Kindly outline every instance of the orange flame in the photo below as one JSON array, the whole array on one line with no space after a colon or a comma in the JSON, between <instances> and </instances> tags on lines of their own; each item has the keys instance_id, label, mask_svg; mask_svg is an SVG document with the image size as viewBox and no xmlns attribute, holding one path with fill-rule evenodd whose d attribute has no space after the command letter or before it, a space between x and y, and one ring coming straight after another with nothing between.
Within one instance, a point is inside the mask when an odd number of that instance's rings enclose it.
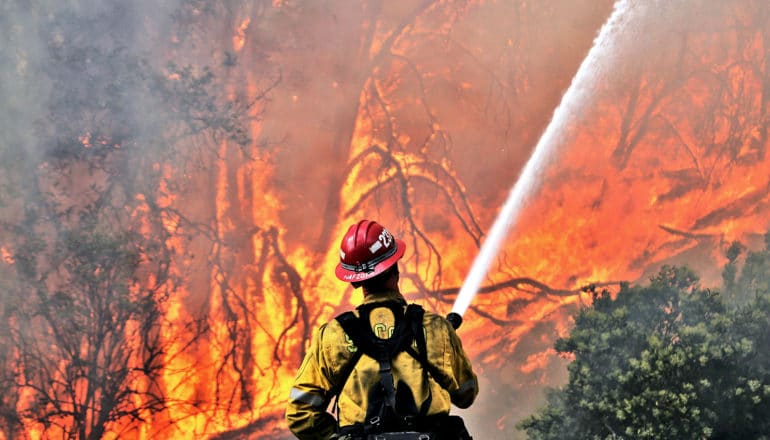
<instances>
[{"instance_id":1,"label":"orange flame","mask_svg":"<svg viewBox=\"0 0 770 440\"><path fill-rule=\"evenodd\" d=\"M241 21L240 25L236 28L232 43L233 43L233 49L237 52L241 51L245 44L246 40L246 33L248 29L251 22L251 19L248 17Z\"/></svg>"},{"instance_id":2,"label":"orange flame","mask_svg":"<svg viewBox=\"0 0 770 440\"><path fill-rule=\"evenodd\" d=\"M407 253L402 261L402 290L409 299L446 314L484 235L511 183L517 167L508 152L530 142L539 128L498 116L505 105L483 96L483 90L524 100L538 74L516 70L474 69L458 72L433 53L435 46L421 46L420 38L439 39L443 48L455 39L447 23L467 25L457 13L441 14L443 4L422 11L418 24L389 31L387 19L405 5L386 10L380 21L360 26L373 31L367 45L357 54L372 71L342 79L353 67L323 66L342 76L317 87L298 73L274 100L276 118L289 120L293 136L276 136L278 145L264 148L255 139L270 138L280 121L261 121L265 108L248 107L250 146L217 137L214 147L216 161L205 171L178 170L174 164L155 163L152 169L163 177L153 197L136 195L133 215L146 235L160 233L144 220L152 209L162 209L162 234L174 256L169 268L173 294L162 306L163 369L160 386L171 404L161 413L143 414L144 422L116 422L125 439L202 438L238 430L248 437L278 438L287 436L281 413L310 334L322 323L361 300L361 292L339 283L332 271L338 260L338 239L359 217L374 217L407 241ZM591 284L641 280L663 262L686 263L700 267L705 283L718 284L724 249L735 239L750 243L770 225L770 159L762 109L763 79L754 69L739 67L768 53L759 32L739 44L733 30L726 35L694 32L688 42L692 52L711 68L660 86L662 75L640 72L637 83L623 78L596 87L596 104L564 131L563 143L537 194L531 199L459 331L482 379L504 376L504 384L518 390L550 384L555 357L552 340L570 330L570 313L591 299L580 289ZM256 102L262 92L248 71L264 60L249 60L250 48L244 50L248 32L256 32L248 16L233 30L229 23L225 33L245 67L229 76L228 101ZM345 93L356 98L348 130L320 121L321 129L335 134L317 142L300 120L300 102L314 112ZM505 146L474 139L473 125L504 134ZM497 408L489 424L502 431L517 422L508 410ZM25 420L26 436L35 439L62 433ZM24 389L17 403L19 412L33 404L34 394ZM519 40L499 37L500 52L517 49ZM0 259L8 265L16 263L8 247L0 246ZM495 2L481 2L479 14L496 15ZM425 31L431 20L441 18L440 35ZM488 50L458 51L477 62ZM150 272L141 274L144 288L160 281ZM507 84L499 77L522 75L521 83ZM85 148L93 146L90 132L78 139ZM728 39L726 55L711 46L721 42ZM125 334L135 336L138 323L128 323ZM292 179L323 189L293 186ZM331 150L337 163L324 163ZM174 187L173 182L190 185L185 191ZM206 329L197 336L191 322ZM138 390L151 386L136 378ZM529 132L514 139L513 129ZM337 108L323 115L345 113ZM329 186L339 176L339 188Z\"/></svg>"}]
</instances>

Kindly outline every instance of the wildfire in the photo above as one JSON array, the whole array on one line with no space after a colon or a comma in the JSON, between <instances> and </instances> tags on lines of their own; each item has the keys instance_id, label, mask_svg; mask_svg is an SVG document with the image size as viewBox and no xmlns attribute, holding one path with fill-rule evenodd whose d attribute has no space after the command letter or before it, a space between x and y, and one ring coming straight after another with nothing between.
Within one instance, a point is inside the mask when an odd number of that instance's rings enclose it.
<instances>
[{"instance_id":1,"label":"wildfire","mask_svg":"<svg viewBox=\"0 0 770 440\"><path fill-rule=\"evenodd\" d=\"M246 33L252 20L248 16L242 20L240 24L236 29L235 34L233 37L233 49L237 52L241 51L245 44L246 40Z\"/></svg>"},{"instance_id":2,"label":"wildfire","mask_svg":"<svg viewBox=\"0 0 770 440\"><path fill-rule=\"evenodd\" d=\"M14 264L15 260L12 253L5 247L0 246L0 259L7 264Z\"/></svg>"},{"instance_id":3,"label":"wildfire","mask_svg":"<svg viewBox=\"0 0 770 440\"><path fill-rule=\"evenodd\" d=\"M87 132L83 135L79 137L79 139L82 144L85 148L89 148L92 146L91 139L91 134Z\"/></svg>"},{"instance_id":4,"label":"wildfire","mask_svg":"<svg viewBox=\"0 0 770 440\"><path fill-rule=\"evenodd\" d=\"M579 62L564 55L588 50L596 30L610 13L611 1L585 13L582 35L544 37L537 31L571 14L551 8L537 13L528 2L472 2L462 7L450 3L383 2L382 11L345 4L321 18L314 7L276 0L257 12L234 6L194 10L191 17L220 24L216 52L229 47L224 65L213 67L227 113L209 118L191 111L192 133L172 160L153 156L125 167L146 167L158 178L156 186L98 198L86 190L109 188L112 182L84 161L62 178L78 190L67 192L41 177L37 183L60 204L87 208L113 199L139 234L158 241L139 250L139 267L128 288L131 299L151 290L160 317L156 328L144 334L141 320L133 319L122 330L134 375L126 380L138 393L123 405L141 408L133 417L105 421L108 438L286 438L282 415L289 388L311 335L323 323L361 301L361 292L334 279L339 239L350 224L364 217L379 220L408 243L402 266L402 290L409 299L446 315L508 192ZM570 331L570 314L591 299L585 286L615 287L620 281L641 281L663 263L689 264L701 272L704 282L718 287L725 249L736 239L751 246L770 225L770 157L767 153L767 25L751 22L751 6L737 6L730 16L744 25L713 29L691 25L681 40L661 48L621 40L612 56L614 69L600 74L586 93L590 96L558 129L552 156L473 300L459 333L484 382L480 404L492 409L477 418L481 437L510 432L519 414L494 402L496 392L532 399L544 386L558 384L564 361L552 350L554 339ZM22 422L26 438L65 437L71 419L29 420ZM74 137L78 152L59 156L94 154L106 142L96 129ZM20 389L12 406L19 415L34 411L36 393L31 385ZM274 52L247 42L265 27L276 33ZM204 76L194 82L189 100L207 109L216 105L203 99ZM11 244L0 248L4 271L21 261ZM270 63L280 64L280 81L269 87L261 76ZM72 408L88 391L88 380L82 376L73 384ZM205 28L198 30L195 58L209 56ZM182 88L190 70L158 75ZM55 364L54 382L66 382L67 361ZM67 222L77 223L76 216L54 204L37 215L63 211ZM125 143L119 153L127 155L145 146ZM642 15L640 29L657 28L654 20ZM174 29L174 51L187 35ZM8 377L25 384L24 372L13 370ZM143 352L148 341L158 342L161 351ZM730 9L719 10L710 20L725 20ZM168 111L189 112L186 100ZM159 365L157 377L138 374ZM88 275L103 278L110 272L99 268ZM154 394L163 395L162 405L151 405ZM172 127L168 138L176 140L180 128ZM46 161L39 169L48 174L53 166ZM516 27L508 22L512 16L523 17Z\"/></svg>"},{"instance_id":5,"label":"wildfire","mask_svg":"<svg viewBox=\"0 0 770 440\"><path fill-rule=\"evenodd\" d=\"M552 359L550 358L555 354L555 350L549 350L542 352L531 355L527 357L524 365L520 369L521 373L528 374L538 370L544 370L548 366Z\"/></svg>"}]
</instances>

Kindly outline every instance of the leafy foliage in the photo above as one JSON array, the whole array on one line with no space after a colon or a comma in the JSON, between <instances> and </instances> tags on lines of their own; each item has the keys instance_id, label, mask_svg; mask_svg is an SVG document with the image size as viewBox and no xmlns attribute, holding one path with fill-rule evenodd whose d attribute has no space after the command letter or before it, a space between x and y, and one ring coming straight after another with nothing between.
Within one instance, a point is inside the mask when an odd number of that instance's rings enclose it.
<instances>
[{"instance_id":1,"label":"leafy foliage","mask_svg":"<svg viewBox=\"0 0 770 440\"><path fill-rule=\"evenodd\" d=\"M726 297L732 301L740 304L744 304L759 296L770 291L770 255L767 251L770 247L770 231L764 235L765 251L754 252L750 251L746 253L742 267L738 270L741 255L746 251L746 247L737 241L728 248L726 255L728 262L723 271L724 284Z\"/></svg>"},{"instance_id":2,"label":"leafy foliage","mask_svg":"<svg viewBox=\"0 0 770 440\"><path fill-rule=\"evenodd\" d=\"M519 423L530 439L575 439L766 438L770 433L770 422L766 416L770 411L770 356L766 353L770 339L770 291L767 287L769 248L749 255L739 276L737 269L724 272L732 276L733 289L750 289L752 298L743 305L729 307L719 293L699 286L697 276L687 268L665 266L646 287L623 285L616 296L607 291L593 292L593 305L576 313L574 328L570 335L557 341L556 348L562 355L575 357L569 366L570 381L563 388L549 392L546 406ZM734 262L741 247L734 244L729 265Z\"/></svg>"}]
</instances>

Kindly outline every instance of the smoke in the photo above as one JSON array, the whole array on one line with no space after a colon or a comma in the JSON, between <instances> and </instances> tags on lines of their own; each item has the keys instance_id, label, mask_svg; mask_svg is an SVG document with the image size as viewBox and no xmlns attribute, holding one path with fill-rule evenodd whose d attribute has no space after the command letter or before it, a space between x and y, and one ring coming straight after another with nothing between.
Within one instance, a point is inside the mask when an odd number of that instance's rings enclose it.
<instances>
[{"instance_id":1,"label":"smoke","mask_svg":"<svg viewBox=\"0 0 770 440\"><path fill-rule=\"evenodd\" d=\"M637 2L630 0L619 0L614 4L612 14L600 30L591 49L581 64L518 178L508 195L465 279L452 310L463 315L472 301L510 231L528 202L534 197L542 184L549 164L553 163L558 155L560 146L571 141L571 136L592 118L602 116L594 114L594 104L597 100L606 98L609 87L620 87L631 78L637 78L645 61L666 50L666 45L676 40L683 26L697 28L693 23L707 21L720 11L712 5L695 3L691 6L702 11L707 7L712 10L695 20L687 15L691 8L673 5L669 2Z\"/></svg>"},{"instance_id":2,"label":"smoke","mask_svg":"<svg viewBox=\"0 0 770 440\"><path fill-rule=\"evenodd\" d=\"M141 133L143 127L151 122L154 104L143 95L141 79L135 76L137 59L153 47L147 29L164 28L171 2L162 2L163 6L148 2L92 1L75 0L63 1L6 1L0 7L0 30L4 43L0 49L0 130L3 134L0 149L4 165L10 167L3 183L12 188L25 187L24 182L13 179L30 179L45 156L81 143L79 139L90 135L124 139L132 133Z\"/></svg>"},{"instance_id":3,"label":"smoke","mask_svg":"<svg viewBox=\"0 0 770 440\"><path fill-rule=\"evenodd\" d=\"M28 6L24 7L22 2L3 2L0 12L0 36L4 42L0 49L0 98L3 104L0 108L0 145L3 164L14 164L18 166L25 153L32 151L35 144L34 122L43 112L50 84L46 79L42 67L44 63L42 55L45 50L45 45L36 32L41 26L42 19ZM4 182L11 187L19 182Z\"/></svg>"},{"instance_id":4,"label":"smoke","mask_svg":"<svg viewBox=\"0 0 770 440\"><path fill-rule=\"evenodd\" d=\"M576 122L582 108L590 105L593 91L602 77L612 70L613 56L617 49L617 40L623 37L622 33L628 22L635 18L630 14L631 2L622 0L614 4L614 11L599 33L591 49L579 68L572 82L555 111L552 119L536 146L532 155L524 167L519 178L512 188L497 218L493 224L463 284L453 307L452 311L460 314L464 314L478 290L503 241L528 200L533 196L542 180L545 168L556 154L563 132Z\"/></svg>"},{"instance_id":5,"label":"smoke","mask_svg":"<svg viewBox=\"0 0 770 440\"><path fill-rule=\"evenodd\" d=\"M417 228L431 238L444 259L441 272L424 245L418 257L404 261L414 273L439 272L443 286L461 283L447 268L464 267L481 234L475 220L489 218L506 195L500 184L524 162L527 148L536 145L500 210L463 285L453 310L464 313L507 239L544 184L552 163L585 126L601 132L605 108L592 108L597 98L617 104L608 93L638 79L641 65L678 38L676 30L694 25L689 10L699 10L714 25L726 26L718 2L618 1L609 15L610 2L559 2L545 7L527 2L486 2L457 9L453 3L437 2L412 24L409 3L368 2L354 8L344 2L250 2L74 0L0 1L0 133L0 214L4 223L19 224L25 213L19 202L54 192L56 201L82 205L93 200L92 184L104 185L88 159L61 179L48 168L53 159L119 151L121 171L146 170L182 149L173 166L191 158L196 143L168 146L178 129L169 114L188 110L168 103L168 95L158 95L155 74L167 79L166 60L215 65L214 73L230 84L220 96L226 101L250 88L271 65L279 64L284 77L259 130L280 141L263 174L236 153L225 159L204 155L203 168L230 180L217 183L229 212L215 214L210 192L179 198L186 213L196 213L206 228L218 214L228 226L210 236L231 248L221 252L234 266L252 270L256 254L251 230L276 225L275 246L283 239L291 265L312 253L311 268L299 267L313 319L328 313L337 302L337 284L313 288L313 276L331 271L316 257L338 242L333 225L347 215L391 216L395 227ZM498 297L479 308L504 324L483 329L483 335L503 341L478 358L483 369L493 359L506 363L507 378L520 390L518 360L538 355L554 331L544 321L542 333L512 336L513 322L528 311ZM425 157L454 180L416 173L421 183L399 189L381 170L405 157L403 171L414 173ZM186 280L200 304L209 304L210 242L195 243L197 272ZM717 228L763 199L761 188L732 204L701 217L695 226ZM374 143L398 150L389 160L368 159L365 174L345 177L353 155ZM292 296L248 290L236 292L248 301L271 295L281 304L270 309L276 323L294 311ZM247 16L251 20L241 53L230 49L233 33ZM260 286L259 274L228 272L233 286ZM237 350L254 334L265 335L262 348L274 342L276 335L249 328L239 334ZM372 188L371 202L347 213L359 187ZM148 185L148 192L174 192L188 180L168 178L175 188ZM559 241L560 250L532 249L533 255L573 253ZM510 410L489 399L491 420ZM595 178L597 168L584 166L572 175ZM579 199L572 188L557 188L558 197ZM590 38L609 14L585 59L580 54L586 53ZM372 56L396 34L401 35L382 55ZM596 206L612 204L603 189ZM0 247L9 243L8 231L0 229ZM564 258L557 268L579 271ZM648 80L672 74L668 65ZM209 190L203 171L195 184ZM519 299L523 305L538 304L534 296ZM524 411L516 394L508 404ZM406 213L415 224L397 224ZM495 422L484 424L484 430L495 431ZM577 237L578 245L597 238ZM291 368L291 361L281 358L283 368ZM686 189L668 194L676 200ZM410 253L417 256L417 246L410 243ZM285 344L296 355L298 345ZM258 382L252 388L272 389ZM26 190L32 182L40 191Z\"/></svg>"}]
</instances>

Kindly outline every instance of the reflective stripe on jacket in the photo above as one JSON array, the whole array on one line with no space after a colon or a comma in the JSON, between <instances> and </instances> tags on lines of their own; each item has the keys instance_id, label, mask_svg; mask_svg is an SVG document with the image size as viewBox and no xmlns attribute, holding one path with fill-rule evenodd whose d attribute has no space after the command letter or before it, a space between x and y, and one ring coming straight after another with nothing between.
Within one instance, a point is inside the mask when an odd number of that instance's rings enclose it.
<instances>
[{"instance_id":1,"label":"reflective stripe on jacket","mask_svg":"<svg viewBox=\"0 0 770 440\"><path fill-rule=\"evenodd\" d=\"M332 398L332 390L344 380L344 370L357 349L346 335L337 321L333 320L319 328L304 359L292 388L286 413L289 428L299 439L325 439L336 431L336 421L325 411ZM392 372L395 385L400 381L408 385L415 397L417 409L431 395L431 402L428 415L448 414L452 403L461 408L466 408L472 404L478 392L478 382L461 342L451 325L443 317L426 311L423 321L427 344L428 360L444 377L424 379L427 375L417 360L405 352L398 354L392 363ZM363 354L350 374L340 394L338 402L339 416L339 426L345 426L365 422L369 392L380 380L378 362ZM372 310L370 319L374 333L386 337L389 328L393 325L392 313L384 308ZM364 303L405 300L399 292L393 291L375 295L370 294L365 297ZM377 313L384 310L388 313Z\"/></svg>"}]
</instances>

